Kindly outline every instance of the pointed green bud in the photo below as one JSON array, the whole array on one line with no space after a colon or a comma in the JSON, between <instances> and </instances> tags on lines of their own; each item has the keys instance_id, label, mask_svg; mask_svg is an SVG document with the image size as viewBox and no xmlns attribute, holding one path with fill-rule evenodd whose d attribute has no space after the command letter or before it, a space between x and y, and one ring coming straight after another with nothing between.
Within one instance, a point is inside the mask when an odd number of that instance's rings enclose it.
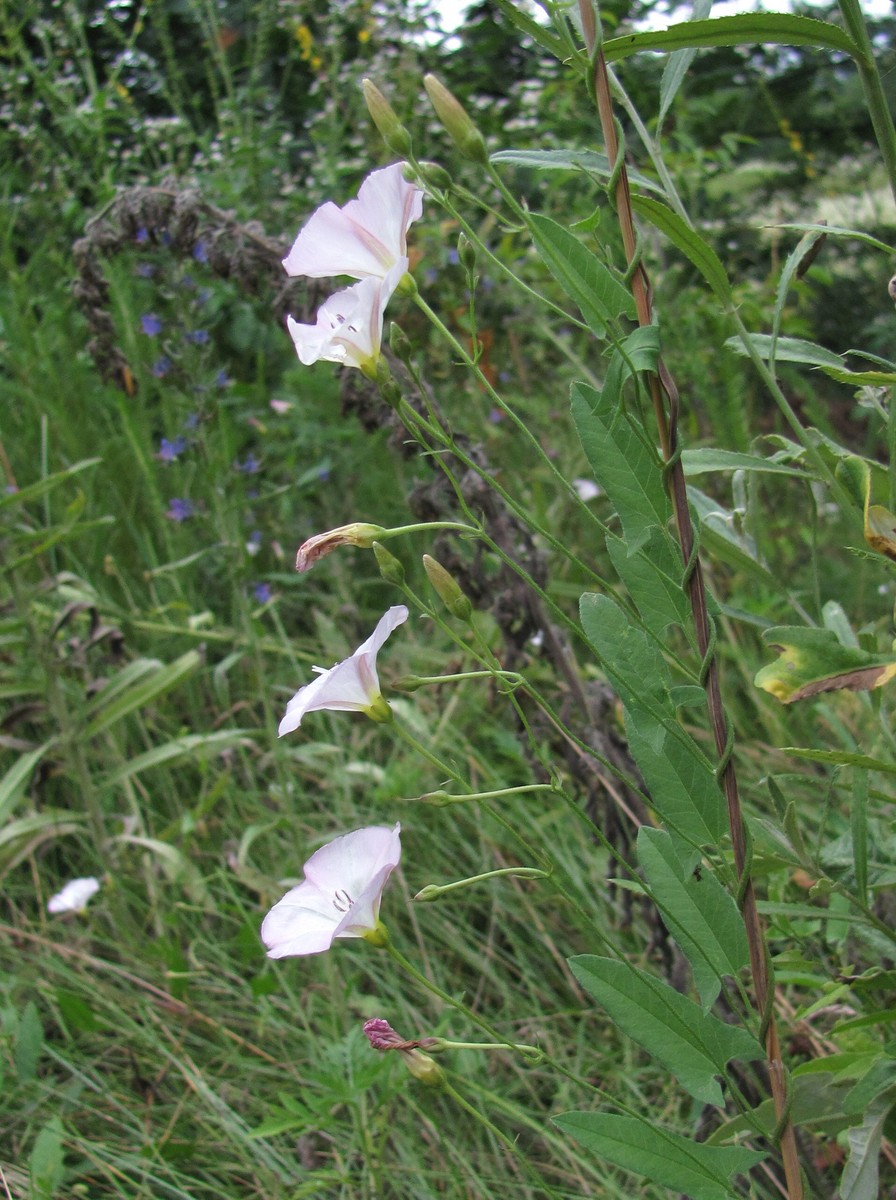
<instances>
[{"instance_id":1,"label":"pointed green bud","mask_svg":"<svg viewBox=\"0 0 896 1200\"><path fill-rule=\"evenodd\" d=\"M460 620L467 622L471 620L473 610L471 602L461 589L451 574L436 560L428 555L423 555L423 564L430 582L438 595L452 615Z\"/></svg>"},{"instance_id":2,"label":"pointed green bud","mask_svg":"<svg viewBox=\"0 0 896 1200\"><path fill-rule=\"evenodd\" d=\"M405 570L400 561L380 542L373 542L373 550L383 579L399 586L403 586L405 579Z\"/></svg>"},{"instance_id":3,"label":"pointed green bud","mask_svg":"<svg viewBox=\"0 0 896 1200\"><path fill-rule=\"evenodd\" d=\"M459 261L468 274L472 275L476 267L476 251L475 247L465 233L461 232L458 237L457 249Z\"/></svg>"},{"instance_id":4,"label":"pointed green bud","mask_svg":"<svg viewBox=\"0 0 896 1200\"><path fill-rule=\"evenodd\" d=\"M484 139L461 104L443 84L433 74L427 74L423 80L425 89L439 119L463 155L483 166L488 163L488 154Z\"/></svg>"},{"instance_id":5,"label":"pointed green bud","mask_svg":"<svg viewBox=\"0 0 896 1200\"><path fill-rule=\"evenodd\" d=\"M444 191L449 191L453 185L452 177L446 169L440 165L429 161L425 161L418 164L419 168L418 172L419 178L432 187Z\"/></svg>"},{"instance_id":6,"label":"pointed green bud","mask_svg":"<svg viewBox=\"0 0 896 1200\"><path fill-rule=\"evenodd\" d=\"M389 346L393 354L402 362L409 366L413 353L413 347L408 337L397 323L391 321L389 331Z\"/></svg>"},{"instance_id":7,"label":"pointed green bud","mask_svg":"<svg viewBox=\"0 0 896 1200\"><path fill-rule=\"evenodd\" d=\"M370 116L388 148L402 157L409 157L412 152L412 143L410 135L385 97L369 79L365 78L361 83L364 97Z\"/></svg>"}]
</instances>

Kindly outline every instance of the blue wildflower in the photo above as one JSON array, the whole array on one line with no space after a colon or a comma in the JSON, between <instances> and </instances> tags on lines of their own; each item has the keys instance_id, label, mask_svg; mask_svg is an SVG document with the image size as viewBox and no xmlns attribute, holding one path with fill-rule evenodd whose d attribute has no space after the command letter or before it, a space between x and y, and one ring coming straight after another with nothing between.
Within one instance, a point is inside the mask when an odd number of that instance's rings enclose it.
<instances>
[{"instance_id":1,"label":"blue wildflower","mask_svg":"<svg viewBox=\"0 0 896 1200\"><path fill-rule=\"evenodd\" d=\"M179 435L173 439L161 438L160 447L157 457L161 462L168 463L174 462L187 447L187 440L182 436Z\"/></svg>"},{"instance_id":2,"label":"blue wildflower","mask_svg":"<svg viewBox=\"0 0 896 1200\"><path fill-rule=\"evenodd\" d=\"M260 604L264 604L270 601L272 597L272 589L270 584L265 582L259 582L254 585L253 590L253 595L256 601Z\"/></svg>"},{"instance_id":3,"label":"blue wildflower","mask_svg":"<svg viewBox=\"0 0 896 1200\"><path fill-rule=\"evenodd\" d=\"M150 239L149 232L146 227L141 226L137 230L135 237L136 244L146 244Z\"/></svg>"},{"instance_id":4,"label":"blue wildflower","mask_svg":"<svg viewBox=\"0 0 896 1200\"><path fill-rule=\"evenodd\" d=\"M210 335L208 331L204 329L200 329L186 333L186 340L197 345L202 345L207 344L210 340Z\"/></svg>"},{"instance_id":5,"label":"blue wildflower","mask_svg":"<svg viewBox=\"0 0 896 1200\"><path fill-rule=\"evenodd\" d=\"M250 453L246 457L241 463L238 459L234 465L236 471L249 475L255 474L259 472L261 468L261 462L254 454Z\"/></svg>"},{"instance_id":6,"label":"blue wildflower","mask_svg":"<svg viewBox=\"0 0 896 1200\"><path fill-rule=\"evenodd\" d=\"M159 317L153 313L149 313L141 315L141 324L142 332L149 336L156 336L161 332L163 325Z\"/></svg>"},{"instance_id":7,"label":"blue wildflower","mask_svg":"<svg viewBox=\"0 0 896 1200\"><path fill-rule=\"evenodd\" d=\"M192 254L194 259L199 263L204 264L208 262L208 257L206 243L201 239L194 244Z\"/></svg>"},{"instance_id":8,"label":"blue wildflower","mask_svg":"<svg viewBox=\"0 0 896 1200\"><path fill-rule=\"evenodd\" d=\"M147 262L137 264L136 273L139 277L148 279L153 277L157 271L155 265Z\"/></svg>"},{"instance_id":9,"label":"blue wildflower","mask_svg":"<svg viewBox=\"0 0 896 1200\"><path fill-rule=\"evenodd\" d=\"M170 501L168 509L164 515L169 519L179 523L188 519L194 515L195 511L195 506L190 500L181 498L175 498Z\"/></svg>"},{"instance_id":10,"label":"blue wildflower","mask_svg":"<svg viewBox=\"0 0 896 1200\"><path fill-rule=\"evenodd\" d=\"M163 378L171 368L172 364L170 359L163 354L153 365L151 369L153 375L157 378Z\"/></svg>"}]
</instances>

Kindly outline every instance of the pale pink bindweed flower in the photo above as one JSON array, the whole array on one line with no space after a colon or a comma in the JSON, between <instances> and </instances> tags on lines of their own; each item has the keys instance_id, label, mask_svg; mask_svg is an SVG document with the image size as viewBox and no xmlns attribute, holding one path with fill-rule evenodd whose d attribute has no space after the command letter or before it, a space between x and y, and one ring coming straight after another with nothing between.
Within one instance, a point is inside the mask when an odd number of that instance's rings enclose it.
<instances>
[{"instance_id":1,"label":"pale pink bindweed flower","mask_svg":"<svg viewBox=\"0 0 896 1200\"><path fill-rule=\"evenodd\" d=\"M316 667L319 677L303 687L292 697L278 729L278 736L294 731L308 712L319 710L359 711L378 721L391 720L391 710L381 693L376 667L377 654L396 627L408 620L409 610L405 605L397 605L390 608L379 621L372 635L349 657L328 670Z\"/></svg>"},{"instance_id":2,"label":"pale pink bindweed flower","mask_svg":"<svg viewBox=\"0 0 896 1200\"><path fill-rule=\"evenodd\" d=\"M271 958L316 954L327 951L336 938L364 938L382 944L385 933L378 919L383 890L401 855L400 823L393 827L377 826L365 827L339 837L317 850L304 865L304 881L289 891L267 914L261 928L261 937Z\"/></svg>"},{"instance_id":3,"label":"pale pink bindweed flower","mask_svg":"<svg viewBox=\"0 0 896 1200\"><path fill-rule=\"evenodd\" d=\"M382 277L370 276L332 295L320 306L315 325L298 323L289 315L286 323L301 362L309 366L318 361L330 361L359 368L370 377L375 377L377 363L380 358L385 307L407 268L407 258L402 258Z\"/></svg>"},{"instance_id":4,"label":"pale pink bindweed flower","mask_svg":"<svg viewBox=\"0 0 896 1200\"><path fill-rule=\"evenodd\" d=\"M100 889L100 881L94 877L72 879L60 891L51 897L47 904L47 910L52 914L84 911L88 902Z\"/></svg>"},{"instance_id":5,"label":"pale pink bindweed flower","mask_svg":"<svg viewBox=\"0 0 896 1200\"><path fill-rule=\"evenodd\" d=\"M384 279L397 264L403 265L398 277L407 269L407 232L411 224L422 215L422 190L404 179L403 164L398 163L370 174L361 185L358 196L341 208L329 201L317 209L300 232L283 264L288 275L317 278L345 275L362 280L369 277Z\"/></svg>"}]
</instances>

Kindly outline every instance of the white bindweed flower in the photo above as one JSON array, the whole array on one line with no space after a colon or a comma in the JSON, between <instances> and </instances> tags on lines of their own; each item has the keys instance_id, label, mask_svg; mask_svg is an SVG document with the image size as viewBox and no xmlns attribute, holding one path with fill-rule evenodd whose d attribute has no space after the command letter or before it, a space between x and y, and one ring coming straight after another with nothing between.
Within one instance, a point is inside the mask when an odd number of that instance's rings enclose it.
<instances>
[{"instance_id":1,"label":"white bindweed flower","mask_svg":"<svg viewBox=\"0 0 896 1200\"><path fill-rule=\"evenodd\" d=\"M84 911L88 902L100 889L100 881L94 877L87 877L74 879L65 885L61 891L51 897L47 904L47 910L52 914Z\"/></svg>"},{"instance_id":2,"label":"white bindweed flower","mask_svg":"<svg viewBox=\"0 0 896 1200\"><path fill-rule=\"evenodd\" d=\"M267 914L261 928L261 937L271 958L316 954L328 950L336 938L363 938L382 944L386 933L378 920L383 889L400 859L400 823L391 828L380 826L366 827L338 837L315 852L304 865L304 881L289 891Z\"/></svg>"},{"instance_id":3,"label":"white bindweed flower","mask_svg":"<svg viewBox=\"0 0 896 1200\"><path fill-rule=\"evenodd\" d=\"M360 189L358 197L341 208L329 201L317 209L300 232L283 264L288 275L317 278L345 275L362 280L369 277L384 279L398 263L402 266L399 276L407 269L407 232L410 225L422 215L422 190L405 179L401 162L368 175Z\"/></svg>"},{"instance_id":4,"label":"white bindweed flower","mask_svg":"<svg viewBox=\"0 0 896 1200\"><path fill-rule=\"evenodd\" d=\"M379 621L372 635L349 657L328 670L313 668L320 673L316 679L299 690L289 702L286 713L279 725L278 737L297 729L308 712L322 709L363 712L374 720L385 721L391 720L391 710L381 694L376 665L377 654L394 629L407 620L409 613L407 606L399 605L390 608Z\"/></svg>"},{"instance_id":5,"label":"white bindweed flower","mask_svg":"<svg viewBox=\"0 0 896 1200\"><path fill-rule=\"evenodd\" d=\"M406 270L408 262L406 257L400 259L382 278L370 276L328 298L318 310L316 324L301 324L288 315L287 325L301 362L306 366L322 360L359 368L370 377L375 378L377 364L380 358L385 307Z\"/></svg>"}]
</instances>

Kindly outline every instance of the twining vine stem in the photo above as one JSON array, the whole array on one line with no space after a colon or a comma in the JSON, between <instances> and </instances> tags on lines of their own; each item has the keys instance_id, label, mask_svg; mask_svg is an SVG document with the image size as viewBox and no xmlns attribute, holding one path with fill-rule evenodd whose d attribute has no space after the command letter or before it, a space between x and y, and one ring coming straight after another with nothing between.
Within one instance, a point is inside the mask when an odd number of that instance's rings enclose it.
<instances>
[{"instance_id":1,"label":"twining vine stem","mask_svg":"<svg viewBox=\"0 0 896 1200\"><path fill-rule=\"evenodd\" d=\"M775 1022L773 985L770 978L766 946L749 869L746 836L733 757L733 739L722 704L713 628L708 615L705 585L696 547L678 438L679 395L671 375L660 360L649 384L685 568L685 577L703 665L701 672L719 762L718 775L726 800L735 866L741 884L738 898L745 924L757 1008L762 1017L762 1033L777 1121L777 1130L787 1186L787 1200L803 1200L804 1193L794 1128L789 1115L788 1086ZM607 66L598 38L595 14L590 0L578 0L587 49L593 65L592 82L607 154L614 167L611 183L640 326L652 325L651 287L646 271L640 259L626 167L620 152Z\"/></svg>"}]
</instances>

